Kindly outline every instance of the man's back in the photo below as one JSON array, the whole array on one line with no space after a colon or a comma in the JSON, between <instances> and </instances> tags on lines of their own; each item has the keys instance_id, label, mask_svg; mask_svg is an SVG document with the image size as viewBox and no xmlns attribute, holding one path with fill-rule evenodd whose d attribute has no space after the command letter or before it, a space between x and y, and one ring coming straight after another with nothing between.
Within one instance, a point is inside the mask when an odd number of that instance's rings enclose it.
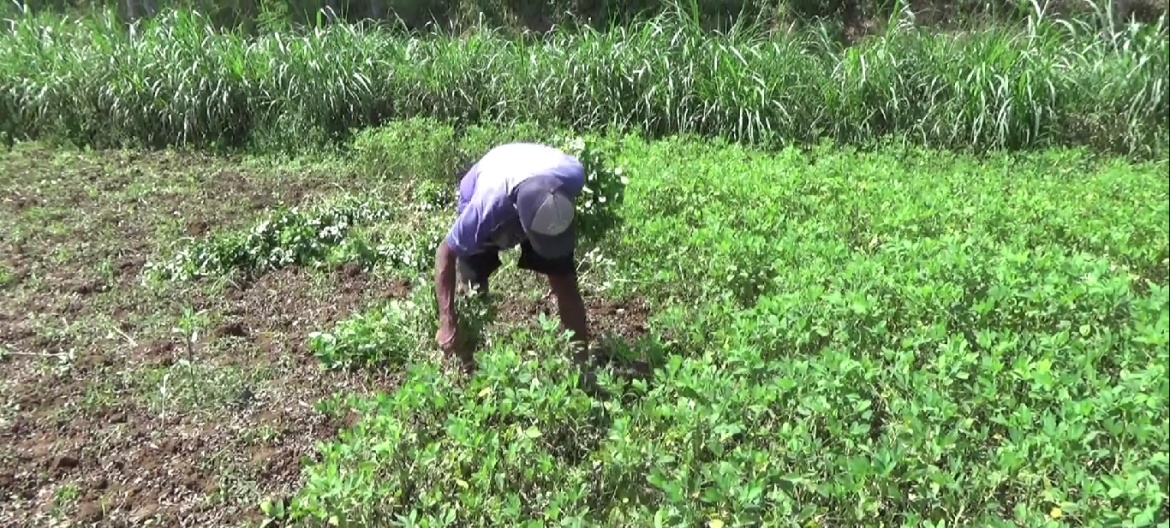
<instances>
[{"instance_id":1,"label":"man's back","mask_svg":"<svg viewBox=\"0 0 1170 528\"><path fill-rule=\"evenodd\" d=\"M584 184L583 168L576 158L550 146L534 143L519 142L500 145L487 152L467 173L460 182L459 201L456 211L461 212L467 203L474 199L489 202L505 196L513 190L517 184L533 176L554 176L566 184L566 190L573 196L577 196Z\"/></svg>"},{"instance_id":2,"label":"man's back","mask_svg":"<svg viewBox=\"0 0 1170 528\"><path fill-rule=\"evenodd\" d=\"M567 195L577 197L584 185L584 169L575 157L547 145L520 142L501 145L490 150L464 175L460 183L459 196L456 210L459 217L448 238L453 245L466 252L477 252L483 249L483 243L488 242L499 248L509 248L522 240L518 217L509 197L518 184L532 177L551 176L560 180Z\"/></svg>"}]
</instances>

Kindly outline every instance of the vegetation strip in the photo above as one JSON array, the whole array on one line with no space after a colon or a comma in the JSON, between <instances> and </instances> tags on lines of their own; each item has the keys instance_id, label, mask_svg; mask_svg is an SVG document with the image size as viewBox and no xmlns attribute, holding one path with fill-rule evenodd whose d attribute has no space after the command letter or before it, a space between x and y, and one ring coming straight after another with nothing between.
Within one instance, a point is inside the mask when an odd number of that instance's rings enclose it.
<instances>
[{"instance_id":1,"label":"vegetation strip","mask_svg":"<svg viewBox=\"0 0 1170 528\"><path fill-rule=\"evenodd\" d=\"M1165 25L1137 25L1111 30L1037 17L1022 29L1000 27L964 34L933 33L895 22L887 32L847 48L813 31L776 35L743 27L723 35L708 34L677 18L603 32L559 29L540 39L509 39L486 30L453 36L406 36L386 30L339 24L298 32L272 33L253 38L216 30L203 16L181 11L162 13L128 32L112 17L76 21L52 15L29 15L16 19L0 41L0 108L5 108L0 130L10 138L63 138L87 144L242 146L293 149L342 141L354 130L402 117L428 116L462 123L538 121L583 131L614 127L655 136L683 133L719 136L755 144L815 143L826 140L867 145L881 136L939 147L981 150L1079 144L1110 152L1147 156L1164 156L1170 135L1166 114L1170 57Z\"/></svg>"}]
</instances>

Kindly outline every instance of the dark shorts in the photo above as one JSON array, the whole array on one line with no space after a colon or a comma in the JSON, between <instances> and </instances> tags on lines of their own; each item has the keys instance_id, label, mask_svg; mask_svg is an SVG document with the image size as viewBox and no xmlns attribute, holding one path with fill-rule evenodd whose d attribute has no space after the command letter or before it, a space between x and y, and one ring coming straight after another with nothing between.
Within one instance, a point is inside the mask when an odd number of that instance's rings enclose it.
<instances>
[{"instance_id":1,"label":"dark shorts","mask_svg":"<svg viewBox=\"0 0 1170 528\"><path fill-rule=\"evenodd\" d=\"M546 259L540 256L531 246L527 240L520 243L520 256L517 263L518 268L546 275L574 275L576 271L576 263L573 253L557 259ZM460 279L468 282L477 283L487 282L491 275L502 265L499 249L491 249L475 254L465 259L459 259L461 271Z\"/></svg>"}]
</instances>

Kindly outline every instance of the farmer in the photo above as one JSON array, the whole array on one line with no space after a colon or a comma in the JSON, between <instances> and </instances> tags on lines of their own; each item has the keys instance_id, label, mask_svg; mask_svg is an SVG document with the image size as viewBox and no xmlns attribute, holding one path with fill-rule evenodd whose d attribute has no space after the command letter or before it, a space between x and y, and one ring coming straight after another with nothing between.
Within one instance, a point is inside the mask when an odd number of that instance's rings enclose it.
<instances>
[{"instance_id":1,"label":"farmer","mask_svg":"<svg viewBox=\"0 0 1170 528\"><path fill-rule=\"evenodd\" d=\"M556 298L562 325L573 332L573 340L582 353L588 342L585 307L579 290L574 254L575 244L574 200L584 186L584 169L577 159L555 148L535 143L510 143L493 148L468 170L460 180L456 220L437 250L435 279L439 322L436 338L441 349L449 355L454 353L468 370L474 365L473 354L462 348L457 329L457 317L454 299L457 282L486 295L490 276L501 266L500 251L520 245L519 268L545 275Z\"/></svg>"}]
</instances>

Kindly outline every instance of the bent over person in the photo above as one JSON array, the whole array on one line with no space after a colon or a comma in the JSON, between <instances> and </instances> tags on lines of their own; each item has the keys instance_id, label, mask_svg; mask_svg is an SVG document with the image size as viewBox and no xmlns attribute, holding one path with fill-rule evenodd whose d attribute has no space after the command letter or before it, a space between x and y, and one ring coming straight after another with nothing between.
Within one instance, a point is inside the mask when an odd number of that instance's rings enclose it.
<instances>
[{"instance_id":1,"label":"bent over person","mask_svg":"<svg viewBox=\"0 0 1170 528\"><path fill-rule=\"evenodd\" d=\"M550 146L532 143L512 143L494 147L469 169L460 181L455 221L438 248L436 256L436 289L439 322L436 338L441 349L448 354L454 353L468 370L474 363L472 353L461 346L455 303L456 280L471 289L487 292L491 275L501 266L500 251L520 245L519 268L545 275L556 298L562 324L574 334L573 339L583 353L588 343L585 307L578 287L575 256L575 200L585 184L584 168L576 158Z\"/></svg>"}]
</instances>

